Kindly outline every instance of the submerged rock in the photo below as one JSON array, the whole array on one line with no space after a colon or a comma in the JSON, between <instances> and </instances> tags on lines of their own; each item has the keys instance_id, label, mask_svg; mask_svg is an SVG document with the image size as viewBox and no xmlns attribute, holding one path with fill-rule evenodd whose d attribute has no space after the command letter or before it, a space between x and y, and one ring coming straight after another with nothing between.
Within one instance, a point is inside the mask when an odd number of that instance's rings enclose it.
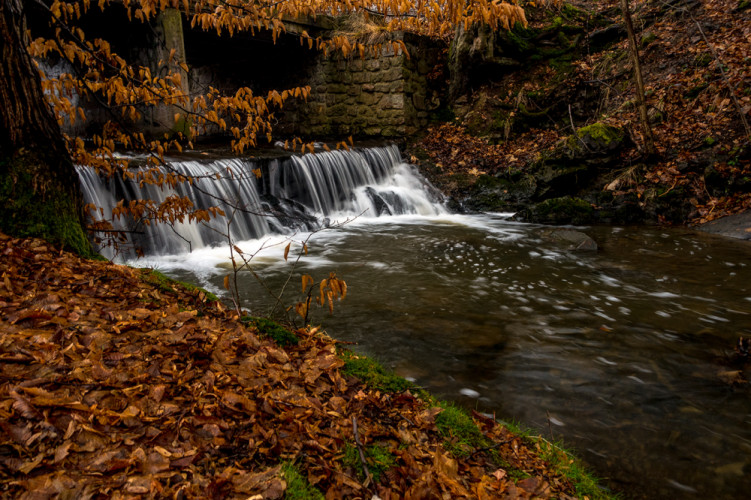
<instances>
[{"instance_id":1,"label":"submerged rock","mask_svg":"<svg viewBox=\"0 0 751 500\"><path fill-rule=\"evenodd\" d=\"M580 231L569 229L555 229L541 232L541 236L545 239L553 242L564 250L575 251L598 251L598 246L594 239Z\"/></svg>"}]
</instances>

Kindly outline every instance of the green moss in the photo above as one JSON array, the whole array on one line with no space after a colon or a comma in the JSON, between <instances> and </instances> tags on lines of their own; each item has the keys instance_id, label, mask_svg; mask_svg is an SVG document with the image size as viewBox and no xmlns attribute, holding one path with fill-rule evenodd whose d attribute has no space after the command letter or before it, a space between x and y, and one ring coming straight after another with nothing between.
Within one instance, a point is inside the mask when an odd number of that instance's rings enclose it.
<instances>
[{"instance_id":1,"label":"green moss","mask_svg":"<svg viewBox=\"0 0 751 500\"><path fill-rule=\"evenodd\" d=\"M191 126L192 128L192 122L190 119L186 119L185 115L181 114L178 119L178 120L173 126L171 130L173 135L180 135L188 140L192 139Z\"/></svg>"},{"instance_id":2,"label":"green moss","mask_svg":"<svg viewBox=\"0 0 751 500\"><path fill-rule=\"evenodd\" d=\"M396 465L396 456L383 446L375 444L364 448L363 451L368 469L372 476L374 482L379 482L383 473L390 469ZM358 471L358 476L364 480L364 473L361 460L358 449L353 445L347 444L345 448L345 454L343 458L344 465Z\"/></svg>"},{"instance_id":3,"label":"green moss","mask_svg":"<svg viewBox=\"0 0 751 500\"><path fill-rule=\"evenodd\" d=\"M463 410L453 405L445 403L441 405L444 409L436 418L436 425L441 435L447 441L443 444L451 453L458 457L465 457L470 455L475 449L483 447L486 443L486 439L469 415Z\"/></svg>"},{"instance_id":4,"label":"green moss","mask_svg":"<svg viewBox=\"0 0 751 500\"><path fill-rule=\"evenodd\" d=\"M566 49L552 49L543 55L553 58L549 62L551 68L552 68L560 75L565 75L570 73L573 69L572 60L573 56L566 53Z\"/></svg>"},{"instance_id":5,"label":"green moss","mask_svg":"<svg viewBox=\"0 0 751 500\"><path fill-rule=\"evenodd\" d=\"M737 8L737 10L741 11L744 10L751 8L751 0L739 0Z\"/></svg>"},{"instance_id":6,"label":"green moss","mask_svg":"<svg viewBox=\"0 0 751 500\"><path fill-rule=\"evenodd\" d=\"M522 53L534 52L536 47L529 41L533 35L532 31L525 28L518 22L512 29L505 33L507 38L518 52L524 54Z\"/></svg>"},{"instance_id":7,"label":"green moss","mask_svg":"<svg viewBox=\"0 0 751 500\"><path fill-rule=\"evenodd\" d=\"M587 20L591 15L585 10L574 6L567 3L561 6L560 12L566 19L571 20Z\"/></svg>"},{"instance_id":8,"label":"green moss","mask_svg":"<svg viewBox=\"0 0 751 500\"><path fill-rule=\"evenodd\" d=\"M40 178L44 173L44 169L37 166L41 163L56 161L44 157L42 153L37 152L21 151L12 158L0 158L0 230L10 235L18 237L37 237L88 258L95 256L82 225L78 208L72 194L53 180ZM75 173L71 164L70 169Z\"/></svg>"},{"instance_id":9,"label":"green moss","mask_svg":"<svg viewBox=\"0 0 751 500\"><path fill-rule=\"evenodd\" d=\"M642 47L646 47L656 40L657 39L657 35L655 33L651 32L642 37L640 42Z\"/></svg>"},{"instance_id":10,"label":"green moss","mask_svg":"<svg viewBox=\"0 0 751 500\"><path fill-rule=\"evenodd\" d=\"M198 291L203 292L207 300L212 301L219 301L219 298L214 294L200 287L198 287L189 283L176 280L165 275L157 270L153 270L147 275L146 280L149 283L156 286L161 290L168 293L179 293L175 289L175 284L180 286L189 292Z\"/></svg>"},{"instance_id":11,"label":"green moss","mask_svg":"<svg viewBox=\"0 0 751 500\"><path fill-rule=\"evenodd\" d=\"M570 479L574 485L578 498L588 498L592 500L606 500L619 498L606 489L600 486L599 481L574 455L572 451L566 449L564 445L558 442L551 442L514 422L506 421L500 421L510 432L521 437L528 445L537 450L541 459L545 460L552 470Z\"/></svg>"},{"instance_id":12,"label":"green moss","mask_svg":"<svg viewBox=\"0 0 751 500\"><path fill-rule=\"evenodd\" d=\"M684 95L688 99L695 99L703 91L709 87L709 83L703 82L688 90Z\"/></svg>"},{"instance_id":13,"label":"green moss","mask_svg":"<svg viewBox=\"0 0 751 500\"><path fill-rule=\"evenodd\" d=\"M694 65L698 67L707 67L712 62L713 58L711 54L707 53L702 53L697 55L694 59Z\"/></svg>"},{"instance_id":14,"label":"green moss","mask_svg":"<svg viewBox=\"0 0 751 500\"><path fill-rule=\"evenodd\" d=\"M292 463L284 463L282 466L282 475L287 484L284 496L285 500L324 500L324 496L319 490L312 486L297 468Z\"/></svg>"},{"instance_id":15,"label":"green moss","mask_svg":"<svg viewBox=\"0 0 751 500\"><path fill-rule=\"evenodd\" d=\"M347 350L341 350L339 355L346 362L341 372L357 377L370 388L389 392L400 392L409 389L416 393L431 406L439 406L444 410L436 416L435 423L439 433L444 439L444 448L456 457L467 457L480 449L484 449L492 461L499 467L504 468L512 479L517 480L530 476L523 471L514 467L502 458L493 447L494 443L484 436L467 411L451 403L439 402L432 396L404 379L387 371L378 363L363 356L359 356ZM579 461L574 458L560 445L550 443L542 438L511 424L500 422L531 444L534 449L539 442L541 452L546 454L542 458L551 461L551 468L572 480L577 492L596 500L612 498L607 491L599 487L595 478L589 474ZM371 445L364 450L368 466L376 481L380 479L381 474L396 464L394 454L380 445ZM356 446L346 445L343 460L344 464L362 473L361 461Z\"/></svg>"},{"instance_id":16,"label":"green moss","mask_svg":"<svg viewBox=\"0 0 751 500\"><path fill-rule=\"evenodd\" d=\"M265 318L245 316L239 320L245 325L254 327L261 336L269 337L278 345L283 347L293 345L297 345L299 341L298 337L287 329L275 322Z\"/></svg>"},{"instance_id":17,"label":"green moss","mask_svg":"<svg viewBox=\"0 0 751 500\"><path fill-rule=\"evenodd\" d=\"M706 136L703 140L704 147L705 146L710 147L717 143L716 139L711 136Z\"/></svg>"},{"instance_id":18,"label":"green moss","mask_svg":"<svg viewBox=\"0 0 751 500\"><path fill-rule=\"evenodd\" d=\"M412 389L419 393L419 389L415 387L412 383L401 377L387 370L381 365L372 359L359 355L347 350L341 350L339 354L341 358L345 363L341 370L344 374L356 377L360 380L367 386L373 389L389 392L401 392Z\"/></svg>"},{"instance_id":19,"label":"green moss","mask_svg":"<svg viewBox=\"0 0 751 500\"><path fill-rule=\"evenodd\" d=\"M622 142L625 136L625 132L618 128L603 124L599 122L582 128L577 130L577 135L581 138L589 137L602 144L607 145L613 142ZM569 140L578 143L578 139L572 136Z\"/></svg>"},{"instance_id":20,"label":"green moss","mask_svg":"<svg viewBox=\"0 0 751 500\"><path fill-rule=\"evenodd\" d=\"M493 447L494 443L484 436L466 410L449 403L442 402L438 405L444 409L436 418L436 426L444 439L444 448L457 458L466 458L480 449L487 449L487 454L496 466L503 468L513 480L517 480L529 477L527 473L513 466L501 457Z\"/></svg>"}]
</instances>

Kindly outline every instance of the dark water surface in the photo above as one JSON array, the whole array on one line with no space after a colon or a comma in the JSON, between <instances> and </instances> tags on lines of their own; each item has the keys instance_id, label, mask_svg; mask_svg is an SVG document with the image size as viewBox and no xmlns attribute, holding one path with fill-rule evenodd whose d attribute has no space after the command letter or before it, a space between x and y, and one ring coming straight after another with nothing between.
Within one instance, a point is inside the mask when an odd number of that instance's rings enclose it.
<instances>
[{"instance_id":1,"label":"dark water surface","mask_svg":"<svg viewBox=\"0 0 751 500\"><path fill-rule=\"evenodd\" d=\"M718 373L738 369L730 363L738 336L751 336L751 244L681 230L597 227L580 229L598 242L599 252L568 252L549 236L550 228L508 222L500 216L486 215L365 221L316 235L293 277L286 304L296 301L301 271L312 274L317 280L334 271L349 284L349 296L337 306L333 317L318 311L312 322L322 322L332 337L356 343L355 349L374 357L439 396L522 423L575 449L594 471L630 498L746 498L751 481L751 392L746 385L730 386ZM162 258L151 264L179 278L200 282L218 292L227 268L227 249L204 249L189 255ZM257 270L278 290L291 266L282 260L283 245L256 256ZM263 290L249 277L243 281L243 296L256 315L268 312Z\"/></svg>"}]
</instances>

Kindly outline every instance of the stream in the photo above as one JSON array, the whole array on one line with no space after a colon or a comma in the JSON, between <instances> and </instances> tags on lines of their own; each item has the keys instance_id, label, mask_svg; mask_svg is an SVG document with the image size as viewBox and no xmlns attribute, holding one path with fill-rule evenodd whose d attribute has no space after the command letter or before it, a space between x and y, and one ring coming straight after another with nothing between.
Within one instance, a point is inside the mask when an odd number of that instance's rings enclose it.
<instances>
[{"instance_id":1,"label":"stream","mask_svg":"<svg viewBox=\"0 0 751 500\"><path fill-rule=\"evenodd\" d=\"M311 320L337 339L357 344L352 346L440 397L517 422L573 448L596 473L628 498L740 498L746 495L751 469L751 402L748 384L732 385L722 373L738 369L732 362L737 338L751 335L751 270L748 243L678 229L601 227L577 228L597 241L598 251L572 251L550 236L555 229L512 222L504 214L440 215L360 218L340 228L319 232L309 241L309 252L292 272L293 260L283 260L284 236L271 236L238 244L247 252L265 246L251 261L272 290L280 290L288 275L293 276L283 299L286 306L300 300L299 285L302 272L320 280L333 271L348 283L348 298L336 304L334 314L319 308ZM228 299L221 282L230 271L226 247L202 248L187 254L152 257L137 264L153 266L177 278L197 282ZM242 300L257 315L269 313L273 302L248 272L240 280Z\"/></svg>"},{"instance_id":2,"label":"stream","mask_svg":"<svg viewBox=\"0 0 751 500\"><path fill-rule=\"evenodd\" d=\"M319 281L334 272L348 283L348 297L335 305L334 315L317 308L311 319L334 338L346 342L438 396L504 419L511 419L573 449L608 484L628 498L745 498L751 477L751 390L738 371L744 368L733 349L741 336L751 338L751 247L749 243L681 229L638 227L592 227L563 229L511 222L506 214L448 214L441 197L413 167L404 163L396 146L270 159L170 159L170 168L202 181L170 189L147 186L146 197L161 202L171 195L187 196L204 209L218 202L233 222L218 220L213 227L186 224L134 227L146 259L119 258L137 266L154 267L180 280L197 283L229 300L222 281L231 271L228 238L250 256L253 269L276 294L285 289L281 302L286 308L301 300L301 275L309 274ZM143 194L137 183L117 176L107 180L82 167L78 170L86 200L106 210ZM238 278L242 304L256 316L283 314L266 291L246 270ZM566 238L585 234L597 242L597 250L571 250ZM308 236L308 254L296 261ZM745 378L751 378L751 363L747 363ZM293 240L287 261L284 248Z\"/></svg>"}]
</instances>

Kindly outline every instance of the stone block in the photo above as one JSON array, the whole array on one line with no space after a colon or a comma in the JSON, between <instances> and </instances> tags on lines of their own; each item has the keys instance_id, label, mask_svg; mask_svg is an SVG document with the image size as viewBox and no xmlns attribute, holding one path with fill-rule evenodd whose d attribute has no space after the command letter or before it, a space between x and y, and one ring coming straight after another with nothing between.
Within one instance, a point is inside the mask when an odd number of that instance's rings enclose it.
<instances>
[{"instance_id":1,"label":"stone block","mask_svg":"<svg viewBox=\"0 0 751 500\"><path fill-rule=\"evenodd\" d=\"M373 59L369 60L366 60L364 66L366 70L373 72L381 70L381 61L378 59Z\"/></svg>"},{"instance_id":2,"label":"stone block","mask_svg":"<svg viewBox=\"0 0 751 500\"><path fill-rule=\"evenodd\" d=\"M389 94L384 96L381 100L379 104L382 109L404 109L404 95L400 94Z\"/></svg>"},{"instance_id":3,"label":"stone block","mask_svg":"<svg viewBox=\"0 0 751 500\"><path fill-rule=\"evenodd\" d=\"M351 120L351 123L353 127L357 127L358 129L362 129L371 124L373 122L372 121L368 119L367 115L358 115Z\"/></svg>"},{"instance_id":4,"label":"stone block","mask_svg":"<svg viewBox=\"0 0 751 500\"><path fill-rule=\"evenodd\" d=\"M376 93L361 93L358 99L358 103L363 105L372 106L378 104L382 98L382 94Z\"/></svg>"},{"instance_id":5,"label":"stone block","mask_svg":"<svg viewBox=\"0 0 751 500\"><path fill-rule=\"evenodd\" d=\"M361 86L361 90L364 92L373 92L375 89L375 85L371 83L365 83Z\"/></svg>"},{"instance_id":6,"label":"stone block","mask_svg":"<svg viewBox=\"0 0 751 500\"><path fill-rule=\"evenodd\" d=\"M329 109L327 114L332 117L338 117L347 116L349 108L346 104L340 103L342 104L337 104L333 106Z\"/></svg>"},{"instance_id":7,"label":"stone block","mask_svg":"<svg viewBox=\"0 0 751 500\"><path fill-rule=\"evenodd\" d=\"M415 109L422 110L426 109L425 96L422 94L413 94L411 99L413 106L414 104Z\"/></svg>"},{"instance_id":8,"label":"stone block","mask_svg":"<svg viewBox=\"0 0 751 500\"><path fill-rule=\"evenodd\" d=\"M387 93L391 92L391 83L389 82L379 82L374 85L374 88L376 92Z\"/></svg>"},{"instance_id":9,"label":"stone block","mask_svg":"<svg viewBox=\"0 0 751 500\"><path fill-rule=\"evenodd\" d=\"M381 81L387 82L391 82L405 78L403 74L402 68L398 67L394 67L379 73L383 76Z\"/></svg>"}]
</instances>

